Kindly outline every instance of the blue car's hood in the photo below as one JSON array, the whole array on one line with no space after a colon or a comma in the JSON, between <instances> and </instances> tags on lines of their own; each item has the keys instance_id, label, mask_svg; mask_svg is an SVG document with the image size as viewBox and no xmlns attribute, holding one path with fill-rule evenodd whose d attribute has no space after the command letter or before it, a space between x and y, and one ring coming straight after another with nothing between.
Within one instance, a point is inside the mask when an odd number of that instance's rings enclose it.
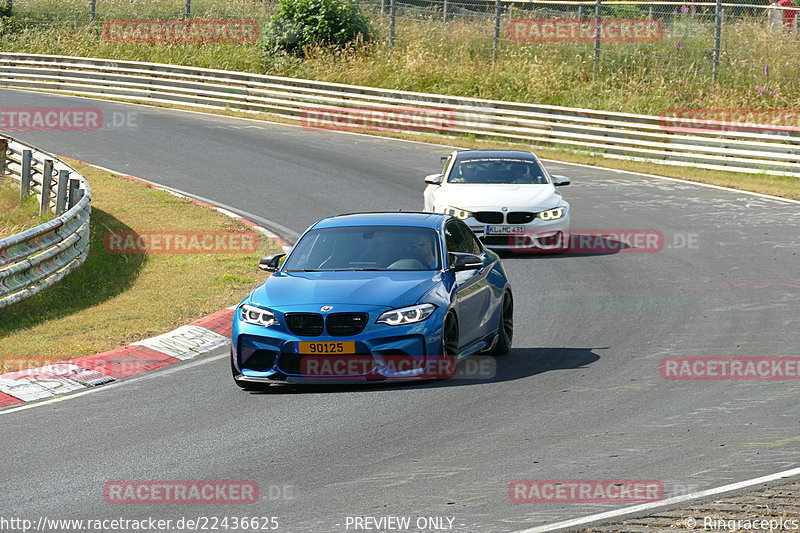
<instances>
[{"instance_id":1,"label":"blue car's hood","mask_svg":"<svg viewBox=\"0 0 800 533\"><path fill-rule=\"evenodd\" d=\"M355 305L384 306L390 308L412 305L442 280L442 273L437 271L330 271L328 272L281 272L274 274L263 284L253 291L250 300L253 304L279 309L290 306L347 304Z\"/></svg>"}]
</instances>

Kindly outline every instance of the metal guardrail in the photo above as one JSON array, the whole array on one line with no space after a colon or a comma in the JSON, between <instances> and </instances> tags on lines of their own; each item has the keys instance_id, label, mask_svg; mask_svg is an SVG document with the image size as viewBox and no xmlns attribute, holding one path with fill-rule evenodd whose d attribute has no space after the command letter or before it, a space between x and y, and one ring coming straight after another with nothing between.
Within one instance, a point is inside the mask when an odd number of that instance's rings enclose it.
<instances>
[{"instance_id":1,"label":"metal guardrail","mask_svg":"<svg viewBox=\"0 0 800 533\"><path fill-rule=\"evenodd\" d=\"M40 196L40 213L48 213L54 208L57 217L38 226L0 240L0 308L24 299L57 282L65 275L83 263L89 251L89 228L91 208L91 189L86 179L73 168L52 155L10 138L0 139L0 179L14 179L19 181L23 195L34 193Z\"/></svg>"},{"instance_id":2,"label":"metal guardrail","mask_svg":"<svg viewBox=\"0 0 800 533\"><path fill-rule=\"evenodd\" d=\"M226 108L252 112L263 112L300 121L310 127L418 131L520 142L598 154L607 157L648 161L657 163L742 172L800 176L800 131L796 128L746 128L704 120L691 120L691 128L681 128L682 121L661 117L400 91L182 66L88 58L10 53L0 53L0 85L4 86L156 104L168 103L197 108Z\"/></svg>"}]
</instances>

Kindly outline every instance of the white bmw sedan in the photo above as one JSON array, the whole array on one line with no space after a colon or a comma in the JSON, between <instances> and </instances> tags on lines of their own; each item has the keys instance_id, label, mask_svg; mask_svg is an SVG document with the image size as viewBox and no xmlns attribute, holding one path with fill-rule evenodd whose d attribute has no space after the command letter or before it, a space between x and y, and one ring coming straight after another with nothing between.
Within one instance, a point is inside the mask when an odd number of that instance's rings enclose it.
<instances>
[{"instance_id":1,"label":"white bmw sedan","mask_svg":"<svg viewBox=\"0 0 800 533\"><path fill-rule=\"evenodd\" d=\"M555 188L571 183L569 179L561 176L551 176L536 155L530 152L503 150L469 150L454 152L443 158L443 172L426 176L425 181L428 185L424 192L424 211L450 214L464 221L486 246L499 250L522 252L566 251L569 247L570 207Z\"/></svg>"}]
</instances>

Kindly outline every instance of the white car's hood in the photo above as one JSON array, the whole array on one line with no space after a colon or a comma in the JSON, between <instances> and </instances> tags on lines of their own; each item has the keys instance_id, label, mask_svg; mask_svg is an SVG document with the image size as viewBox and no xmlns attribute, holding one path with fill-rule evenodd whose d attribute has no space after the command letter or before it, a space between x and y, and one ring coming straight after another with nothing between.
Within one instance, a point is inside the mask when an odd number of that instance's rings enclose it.
<instances>
[{"instance_id":1,"label":"white car's hood","mask_svg":"<svg viewBox=\"0 0 800 533\"><path fill-rule=\"evenodd\" d=\"M563 200L555 191L555 187L551 184L448 184L445 192L437 198L439 203L471 211L482 210L496 210L503 207L514 209L536 210L553 208Z\"/></svg>"}]
</instances>

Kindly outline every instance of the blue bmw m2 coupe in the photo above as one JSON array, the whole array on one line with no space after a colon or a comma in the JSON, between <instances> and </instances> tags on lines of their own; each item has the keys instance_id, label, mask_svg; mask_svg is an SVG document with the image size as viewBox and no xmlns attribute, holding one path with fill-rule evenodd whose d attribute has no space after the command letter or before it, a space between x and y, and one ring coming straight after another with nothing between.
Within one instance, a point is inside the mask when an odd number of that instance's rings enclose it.
<instances>
[{"instance_id":1,"label":"blue bmw m2 coupe","mask_svg":"<svg viewBox=\"0 0 800 533\"><path fill-rule=\"evenodd\" d=\"M235 383L246 390L259 390L274 382L306 383L363 382L451 377L458 360L478 352L505 354L510 350L513 334L513 301L510 283L499 256L483 246L466 224L449 215L426 213L391 212L348 214L326 218L309 227L287 256L281 253L263 258L259 267L273 274L238 305L233 319L231 363Z\"/></svg>"}]
</instances>

